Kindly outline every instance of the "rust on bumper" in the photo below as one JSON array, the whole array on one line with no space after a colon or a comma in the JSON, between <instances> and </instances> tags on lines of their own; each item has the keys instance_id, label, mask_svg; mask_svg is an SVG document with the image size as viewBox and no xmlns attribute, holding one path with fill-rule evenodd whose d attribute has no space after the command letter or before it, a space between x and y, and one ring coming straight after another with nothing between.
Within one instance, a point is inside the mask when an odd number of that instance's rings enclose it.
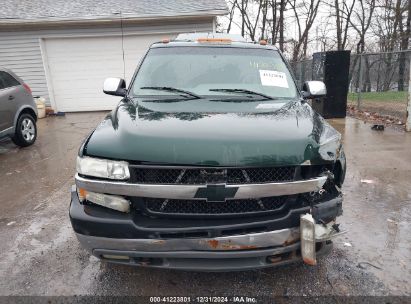
<instances>
[{"instance_id":1,"label":"rust on bumper","mask_svg":"<svg viewBox=\"0 0 411 304\"><path fill-rule=\"evenodd\" d=\"M118 239L88 236L77 233L77 237L82 245L87 249L91 251L95 249L129 250L144 251L177 251L194 250L199 251L244 250L282 246L286 246L298 242L301 233L298 226L293 228L285 229L267 232L211 238L193 238L171 239Z\"/></svg>"}]
</instances>

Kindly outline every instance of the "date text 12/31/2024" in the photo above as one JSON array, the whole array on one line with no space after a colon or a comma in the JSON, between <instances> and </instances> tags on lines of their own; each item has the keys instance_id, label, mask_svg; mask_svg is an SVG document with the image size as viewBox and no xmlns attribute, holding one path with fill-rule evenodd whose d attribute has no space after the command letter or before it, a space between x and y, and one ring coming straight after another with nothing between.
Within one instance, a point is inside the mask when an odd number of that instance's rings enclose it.
<instances>
[{"instance_id":1,"label":"date text 12/31/2024","mask_svg":"<svg viewBox=\"0 0 411 304\"><path fill-rule=\"evenodd\" d=\"M150 297L150 303L257 303L257 299L253 297L241 296L234 296L230 297L224 296L199 296L195 297L181 296L172 296L170 297L166 296L164 297Z\"/></svg>"}]
</instances>

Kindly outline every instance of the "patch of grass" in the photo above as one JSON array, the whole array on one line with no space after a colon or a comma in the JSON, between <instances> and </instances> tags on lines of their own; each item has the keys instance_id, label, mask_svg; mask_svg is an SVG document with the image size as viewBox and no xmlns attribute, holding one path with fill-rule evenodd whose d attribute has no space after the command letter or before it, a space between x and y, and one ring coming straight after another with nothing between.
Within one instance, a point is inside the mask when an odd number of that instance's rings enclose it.
<instances>
[{"instance_id":1,"label":"patch of grass","mask_svg":"<svg viewBox=\"0 0 411 304\"><path fill-rule=\"evenodd\" d=\"M361 100L363 101L378 102L396 102L394 103L402 102L406 102L407 100L408 92L406 91L388 91L386 92L362 92L361 95ZM358 93L348 93L348 95L347 99L350 101L356 101L358 97Z\"/></svg>"}]
</instances>

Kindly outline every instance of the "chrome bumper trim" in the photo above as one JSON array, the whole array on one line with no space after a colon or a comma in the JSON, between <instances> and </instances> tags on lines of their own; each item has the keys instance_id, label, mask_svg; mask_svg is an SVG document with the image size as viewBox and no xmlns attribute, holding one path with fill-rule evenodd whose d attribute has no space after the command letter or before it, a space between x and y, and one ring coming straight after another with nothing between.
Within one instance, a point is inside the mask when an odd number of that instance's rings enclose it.
<instances>
[{"instance_id":1,"label":"chrome bumper trim","mask_svg":"<svg viewBox=\"0 0 411 304\"><path fill-rule=\"evenodd\" d=\"M199 189L205 189L207 185L176 185L154 184L137 184L115 181L96 180L82 177L76 174L75 179L77 187L82 188L89 191L103 193L129 196L154 198L175 199L183 199L190 200L203 198L196 198L196 194ZM235 193L232 199L246 199L267 197L274 196L290 195L308 192L319 191L327 180L326 176L305 180L289 182L256 184L248 184L224 185L226 190L232 189Z\"/></svg>"},{"instance_id":2,"label":"chrome bumper trim","mask_svg":"<svg viewBox=\"0 0 411 304\"><path fill-rule=\"evenodd\" d=\"M211 238L192 238L170 239L119 239L99 237L89 236L76 233L78 239L82 246L91 252L96 249L127 251L152 252L183 251L214 251L247 250L280 246L286 246L298 242L300 238L300 231L299 227L285 229L260 233Z\"/></svg>"}]
</instances>

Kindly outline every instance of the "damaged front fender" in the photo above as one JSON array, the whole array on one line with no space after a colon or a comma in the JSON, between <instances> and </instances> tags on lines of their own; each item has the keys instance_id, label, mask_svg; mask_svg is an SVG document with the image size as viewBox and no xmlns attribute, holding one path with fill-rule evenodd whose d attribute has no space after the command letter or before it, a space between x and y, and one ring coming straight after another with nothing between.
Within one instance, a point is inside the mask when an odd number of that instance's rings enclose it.
<instances>
[{"instance_id":1,"label":"damaged front fender","mask_svg":"<svg viewBox=\"0 0 411 304\"><path fill-rule=\"evenodd\" d=\"M346 159L343 147L341 147L339 155L334 168L335 184L339 187L341 187L343 184L345 179L346 171Z\"/></svg>"}]
</instances>

